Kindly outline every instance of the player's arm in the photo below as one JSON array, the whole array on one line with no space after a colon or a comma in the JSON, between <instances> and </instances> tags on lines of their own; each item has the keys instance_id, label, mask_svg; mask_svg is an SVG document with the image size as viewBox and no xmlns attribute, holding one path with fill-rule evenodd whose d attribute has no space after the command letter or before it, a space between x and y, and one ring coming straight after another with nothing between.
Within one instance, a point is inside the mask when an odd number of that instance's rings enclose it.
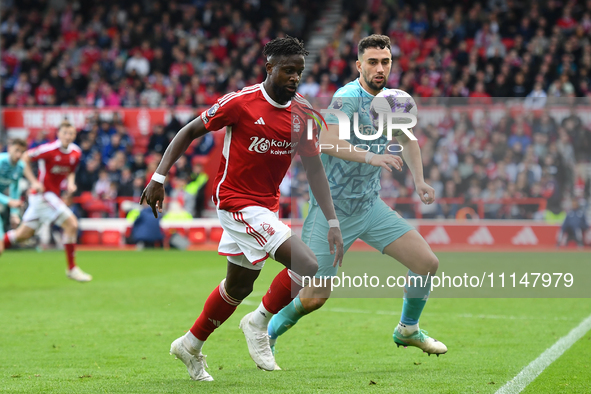
<instances>
[{"instance_id":1,"label":"player's arm","mask_svg":"<svg viewBox=\"0 0 591 394\"><path fill-rule=\"evenodd\" d=\"M363 148L354 146L347 141L339 139L339 124L328 124L328 128L323 127L319 140L321 152L344 160L362 163L366 163L377 167L381 167L391 172L390 165L398 170L401 170L403 162L401 158L397 156L389 154L374 154Z\"/></svg>"},{"instance_id":2,"label":"player's arm","mask_svg":"<svg viewBox=\"0 0 591 394\"><path fill-rule=\"evenodd\" d=\"M15 199L12 198L2 193L0 193L0 204L5 205L11 208L18 208L22 205L22 201Z\"/></svg>"},{"instance_id":3,"label":"player's arm","mask_svg":"<svg viewBox=\"0 0 591 394\"><path fill-rule=\"evenodd\" d=\"M19 186L19 180L17 179L12 182L9 187L9 193L11 200L14 200L20 202L20 205L17 207L10 207L10 220L12 227L17 227L20 222L20 208L22 205L21 196L21 192Z\"/></svg>"},{"instance_id":4,"label":"player's arm","mask_svg":"<svg viewBox=\"0 0 591 394\"><path fill-rule=\"evenodd\" d=\"M420 149L418 141L410 139L405 133L396 137L397 142L402 146L402 155L412 174L415 185L416 191L423 203L430 204L434 202L435 196L434 189L424 181L423 169Z\"/></svg>"},{"instance_id":5,"label":"player's arm","mask_svg":"<svg viewBox=\"0 0 591 394\"><path fill-rule=\"evenodd\" d=\"M182 128L175 136L166 150L160 163L156 170L156 174L165 177L172 166L188 148L194 139L198 138L208 133L200 115L192 121ZM152 209L155 217L158 217L158 212L162 213L162 206L165 193L163 183L154 180L154 176L146 188L143 192L141 197L140 204L145 200Z\"/></svg>"},{"instance_id":6,"label":"player's arm","mask_svg":"<svg viewBox=\"0 0 591 394\"><path fill-rule=\"evenodd\" d=\"M75 180L76 173L75 172L71 172L67 177L67 192L71 194L75 193L77 190L77 186Z\"/></svg>"},{"instance_id":7,"label":"player's arm","mask_svg":"<svg viewBox=\"0 0 591 394\"><path fill-rule=\"evenodd\" d=\"M40 192L44 192L44 187L37 179L32 170L30 166L30 157L28 153L29 152L25 152L21 158L21 160L24 164L23 169L23 174L26 179L30 182L32 188Z\"/></svg>"},{"instance_id":8,"label":"player's arm","mask_svg":"<svg viewBox=\"0 0 591 394\"><path fill-rule=\"evenodd\" d=\"M342 260L344 253L342 235L338 226L338 222L330 222L337 219L337 218L327 178L319 155L314 156L301 156L302 163L306 172L309 185L324 215L329 222L329 231L328 236L330 250L331 254L335 254L335 258L333 266L337 265L342 266ZM330 226L333 223L337 223L334 225Z\"/></svg>"}]
</instances>

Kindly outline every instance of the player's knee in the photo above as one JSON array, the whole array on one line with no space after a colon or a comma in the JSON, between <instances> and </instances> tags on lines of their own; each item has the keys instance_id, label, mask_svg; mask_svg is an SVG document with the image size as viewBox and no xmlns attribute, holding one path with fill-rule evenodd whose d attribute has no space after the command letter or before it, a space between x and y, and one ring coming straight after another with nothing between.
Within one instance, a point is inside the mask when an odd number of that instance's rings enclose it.
<instances>
[{"instance_id":1,"label":"player's knee","mask_svg":"<svg viewBox=\"0 0 591 394\"><path fill-rule=\"evenodd\" d=\"M428 272L429 274L434 275L435 275L438 269L439 265L439 261L436 255L432 253L431 253L429 257L426 261L425 264L425 268Z\"/></svg>"},{"instance_id":2,"label":"player's knee","mask_svg":"<svg viewBox=\"0 0 591 394\"><path fill-rule=\"evenodd\" d=\"M253 283L237 283L230 285L226 284L226 293L235 299L239 300L243 300L251 294L253 290Z\"/></svg>"},{"instance_id":3,"label":"player's knee","mask_svg":"<svg viewBox=\"0 0 591 394\"><path fill-rule=\"evenodd\" d=\"M318 263L316 257L310 250L310 254L305 257L302 261L297 264L301 266L299 269L302 272L298 272L301 276L314 277L318 270Z\"/></svg>"}]
</instances>

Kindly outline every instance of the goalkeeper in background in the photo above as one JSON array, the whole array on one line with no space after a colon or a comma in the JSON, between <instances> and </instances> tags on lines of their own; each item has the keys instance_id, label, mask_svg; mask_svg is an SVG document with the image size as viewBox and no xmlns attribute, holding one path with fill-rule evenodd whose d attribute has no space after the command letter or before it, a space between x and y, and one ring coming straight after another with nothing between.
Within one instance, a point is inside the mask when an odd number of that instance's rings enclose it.
<instances>
[{"instance_id":1,"label":"goalkeeper in background","mask_svg":"<svg viewBox=\"0 0 591 394\"><path fill-rule=\"evenodd\" d=\"M408 281L404 291L402 315L393 335L394 342L399 346L415 346L430 354L443 354L448 351L444 344L430 337L418 325L421 314L429 295L432 277L438 269L439 261L427 243L419 233L379 198L381 169L392 171L390 167L400 170L403 163L400 157L385 153L387 138L383 136L374 141L370 151L362 151L358 148L352 149L352 145L367 145L368 141L358 139L351 128L350 140L339 140L338 118L331 114L325 118L329 126L320 133L321 158L329 181L331 193L342 232L345 253L358 237L379 251L392 257L409 268L408 277L421 277ZM359 128L362 134L375 134L369 111L373 98L385 88L391 66L391 53L390 38L382 35L372 35L359 41L357 68L361 75L358 79L337 90L328 109L337 109L345 113L354 128L353 113L359 113ZM275 315L271 316L261 303L255 314L260 313L267 318L271 349L274 354L276 339L295 325L300 318L323 306L331 294L329 279L326 287L304 287L294 300ZM302 231L302 239L317 256L319 267L316 277L331 277L336 275L338 270L330 253L325 234L331 226L339 224L327 221L311 192L311 206ZM434 189L425 183L419 146L417 142L403 134L396 137L399 144L403 146L402 155L412 173L417 193L424 204L434 203Z\"/></svg>"}]
</instances>

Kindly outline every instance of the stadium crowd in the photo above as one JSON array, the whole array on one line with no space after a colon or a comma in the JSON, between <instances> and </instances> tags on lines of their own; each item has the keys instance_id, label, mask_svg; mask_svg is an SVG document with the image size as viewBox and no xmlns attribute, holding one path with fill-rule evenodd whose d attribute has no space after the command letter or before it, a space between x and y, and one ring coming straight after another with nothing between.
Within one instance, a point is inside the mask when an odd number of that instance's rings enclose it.
<instances>
[{"instance_id":1,"label":"stadium crowd","mask_svg":"<svg viewBox=\"0 0 591 394\"><path fill-rule=\"evenodd\" d=\"M86 1L30 1L8 1L2 9L2 54L0 72L3 81L2 104L11 107L66 105L88 107L127 106L165 107L184 106L207 108L222 94L264 80L264 60L260 55L262 46L274 36L287 34L310 39L310 26L323 7L323 2L224 1L160 2L131 3ZM337 88L356 78L357 41L372 33L388 34L392 40L393 64L387 87L402 89L433 104L447 105L450 97L465 104L488 105L500 97L522 98L530 110L542 108L548 102L578 97L581 105L589 105L591 62L591 1L546 2L498 0L458 3L444 1L433 7L424 2L413 7L385 1L360 2L344 0L342 21L301 84L299 92L313 98L330 98ZM498 122L486 116L476 122L469 113L452 107L442 122L415 129L422 148L426 180L441 197L464 197L465 204L446 203L420 207L422 217L454 217L459 207L481 199L546 197L549 211L559 213L570 196L589 200L591 179L591 126L574 112L559 121L547 112L528 111L514 116L509 112ZM93 116L76 139L85 154L78 175L80 193L89 192L109 202L116 196L138 196L170 140L181 125L175 118L169 125L155 126L145 153L133 149L134 141L117 117L108 123ZM185 196L179 200L197 201L197 191L203 187L202 166L213 146L213 138L200 140L193 154L177 162L169 191L171 196ZM412 181L407 170L391 175L384 172L382 186L383 198L412 197ZM484 216L492 218L533 218L538 206L487 204ZM297 165L291 173L292 186L281 191L306 200ZM398 204L397 209L408 218L417 215L412 205ZM201 217L202 201L187 210ZM45 137L41 133L32 143L39 144Z\"/></svg>"}]
</instances>

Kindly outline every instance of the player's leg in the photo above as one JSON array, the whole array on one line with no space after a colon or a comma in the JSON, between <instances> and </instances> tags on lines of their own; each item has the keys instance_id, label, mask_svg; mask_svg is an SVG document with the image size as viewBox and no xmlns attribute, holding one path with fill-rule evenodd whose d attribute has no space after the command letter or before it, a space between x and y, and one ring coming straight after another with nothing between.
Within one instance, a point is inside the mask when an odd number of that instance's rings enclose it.
<instances>
[{"instance_id":1,"label":"player's leg","mask_svg":"<svg viewBox=\"0 0 591 394\"><path fill-rule=\"evenodd\" d=\"M252 291L253 285L260 272L264 262L253 265L242 255L228 257L227 271L226 278L214 290L208 297L200 315L191 328L185 335L172 342L170 353L183 361L187 367L189 374L193 380L210 381L214 379L204 370L207 366L202 350L203 346L208 338L216 328L220 327L234 312L243 299L247 297Z\"/></svg>"},{"instance_id":2,"label":"player's leg","mask_svg":"<svg viewBox=\"0 0 591 394\"><path fill-rule=\"evenodd\" d=\"M394 332L394 339L397 344L417 346L428 353L443 354L448 350L443 343L427 336L425 331L419 329L419 319L429 296L432 276L437 272L439 261L427 243L420 234L394 211L389 208L383 201L379 200L372 209L368 225L369 230L361 237L367 243L403 264L409 269L404 294L402 313L401 319Z\"/></svg>"},{"instance_id":3,"label":"player's leg","mask_svg":"<svg viewBox=\"0 0 591 394\"><path fill-rule=\"evenodd\" d=\"M312 284L305 286L296 297L271 318L267 326L267 330L270 340L271 351L275 354L275 345L278 338L290 329L294 327L301 318L322 307L326 302L330 296L331 292L330 283L330 276L321 276L316 282L312 281ZM334 256L330 255L323 258L328 260L332 263ZM322 257L318 257L319 265L321 265Z\"/></svg>"},{"instance_id":4,"label":"player's leg","mask_svg":"<svg viewBox=\"0 0 591 394\"><path fill-rule=\"evenodd\" d=\"M274 353L277 338L296 325L302 317L320 308L325 304L331 293L330 284L330 278L337 274L339 268L333 266L335 255L331 255L327 239L327 235L329 228L328 224L319 206L313 205L307 217L302 230L302 240L315 253L318 263L318 271L310 284L303 288L296 297L269 321L268 328L271 347ZM360 225L363 221L361 216L341 219L341 229L344 245L344 252L348 250L359 234ZM274 292L269 292L266 296L271 296Z\"/></svg>"},{"instance_id":5,"label":"player's leg","mask_svg":"<svg viewBox=\"0 0 591 394\"><path fill-rule=\"evenodd\" d=\"M266 223L272 223L274 213L259 207L247 207L243 211L234 213L218 210L220 222L224 230L218 249L219 253L228 257L228 266L226 278L209 296L204 307L203 311L189 332L172 343L170 352L185 363L192 379L197 380L213 380L205 370L205 357L201 352L204 343L211 333L225 321L229 318L243 299L251 293L253 284L271 251L275 251L271 246L281 242L288 237L290 230L285 224L274 224L275 231L270 234L261 235L260 225L254 225L262 220ZM263 366L270 370L274 369L275 365L268 343L266 334L267 346L271 361ZM255 341L265 340L261 336L254 333Z\"/></svg>"},{"instance_id":6,"label":"player's leg","mask_svg":"<svg viewBox=\"0 0 591 394\"><path fill-rule=\"evenodd\" d=\"M81 282L87 282L92 280L92 276L81 270L77 265L75 259L75 250L77 241L78 227L78 221L75 215L71 211L60 215L56 221L56 225L60 226L63 230L62 241L63 241L64 249L66 254L67 266L66 274L68 278Z\"/></svg>"},{"instance_id":7,"label":"player's leg","mask_svg":"<svg viewBox=\"0 0 591 394\"><path fill-rule=\"evenodd\" d=\"M45 203L42 196L38 194L31 194L28 199L29 204L23 216L20 224L16 229L8 231L4 236L4 243L5 249L9 249L13 245L17 243L22 242L34 236L36 230L38 229L46 211L44 208Z\"/></svg>"},{"instance_id":8,"label":"player's leg","mask_svg":"<svg viewBox=\"0 0 591 394\"><path fill-rule=\"evenodd\" d=\"M4 234L3 241L5 249L9 249L14 245L20 242L22 242L33 237L38 226L37 222L24 222L24 219L22 223L14 230L10 230Z\"/></svg>"}]
</instances>

